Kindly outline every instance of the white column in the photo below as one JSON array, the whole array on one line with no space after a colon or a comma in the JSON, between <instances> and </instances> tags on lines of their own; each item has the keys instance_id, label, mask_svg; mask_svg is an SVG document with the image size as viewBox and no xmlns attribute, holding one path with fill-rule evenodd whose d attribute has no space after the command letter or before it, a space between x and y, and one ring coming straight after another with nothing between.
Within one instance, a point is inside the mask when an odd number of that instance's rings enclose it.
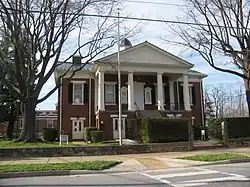
<instances>
[{"instance_id":1,"label":"white column","mask_svg":"<svg viewBox=\"0 0 250 187\"><path fill-rule=\"evenodd\" d=\"M96 76L94 80L95 80L95 95L94 93L95 98L94 103L95 101L94 108L94 112L96 112L97 111L99 107L98 106L98 79Z\"/></svg>"},{"instance_id":2,"label":"white column","mask_svg":"<svg viewBox=\"0 0 250 187\"><path fill-rule=\"evenodd\" d=\"M102 110L103 111L105 110L104 99L104 72L100 71L99 70L98 77L98 110Z\"/></svg>"},{"instance_id":3,"label":"white column","mask_svg":"<svg viewBox=\"0 0 250 187\"><path fill-rule=\"evenodd\" d=\"M170 110L174 110L175 109L175 105L174 90L174 82L169 80L169 89L170 103Z\"/></svg>"},{"instance_id":4,"label":"white column","mask_svg":"<svg viewBox=\"0 0 250 187\"><path fill-rule=\"evenodd\" d=\"M190 105L189 91L188 80L188 75L185 75L184 73L183 78L183 90L184 104L185 110L189 111L191 110Z\"/></svg>"},{"instance_id":5,"label":"white column","mask_svg":"<svg viewBox=\"0 0 250 187\"><path fill-rule=\"evenodd\" d=\"M163 95L163 88L162 77L162 73L157 73L157 90L158 88L157 92L158 96L158 102L157 100L158 106L158 110L164 110Z\"/></svg>"},{"instance_id":6,"label":"white column","mask_svg":"<svg viewBox=\"0 0 250 187\"><path fill-rule=\"evenodd\" d=\"M134 87L133 74L134 73L130 72L128 74L128 110L134 110L135 106L134 108Z\"/></svg>"}]
</instances>

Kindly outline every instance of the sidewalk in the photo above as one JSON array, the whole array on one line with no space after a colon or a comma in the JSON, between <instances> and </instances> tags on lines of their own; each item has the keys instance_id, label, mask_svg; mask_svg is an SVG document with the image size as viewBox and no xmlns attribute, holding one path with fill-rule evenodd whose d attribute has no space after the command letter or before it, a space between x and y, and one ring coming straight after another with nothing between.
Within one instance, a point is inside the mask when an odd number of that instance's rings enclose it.
<instances>
[{"instance_id":1,"label":"sidewalk","mask_svg":"<svg viewBox=\"0 0 250 187\"><path fill-rule=\"evenodd\" d=\"M140 171L145 170L164 169L178 167L185 167L199 165L206 162L191 161L183 160L176 158L187 156L192 156L202 154L210 154L221 153L225 152L232 153L244 154L245 155L250 156L250 148L224 148L222 149L207 150L201 151L179 152L156 153L146 154L138 154L120 155L98 156L85 156L63 157L47 157L31 158L33 157L27 158L21 158L17 159L11 158L0 159L0 165L17 164L37 164L56 163L77 162L86 161L91 160L89 161L98 160L111 160L122 161L123 163L113 168L108 169L114 171Z\"/></svg>"}]
</instances>

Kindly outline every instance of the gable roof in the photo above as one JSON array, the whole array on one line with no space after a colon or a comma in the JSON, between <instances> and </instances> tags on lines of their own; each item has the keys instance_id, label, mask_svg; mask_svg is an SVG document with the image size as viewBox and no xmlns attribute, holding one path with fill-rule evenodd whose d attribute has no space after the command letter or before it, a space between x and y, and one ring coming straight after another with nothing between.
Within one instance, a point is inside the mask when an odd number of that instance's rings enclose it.
<instances>
[{"instance_id":1,"label":"gable roof","mask_svg":"<svg viewBox=\"0 0 250 187\"><path fill-rule=\"evenodd\" d=\"M190 68L194 67L194 64L192 64L189 62L177 56L172 54L161 48L147 41L143 42L134 46L128 48L124 50L120 51L120 55L121 54L134 50L143 46L147 46L150 47L150 48L162 53L165 55L170 57L190 67ZM105 61L111 58L116 56L118 53L119 52L115 52L115 53L108 55L97 60L96 61L96 62L100 62Z\"/></svg>"}]
</instances>

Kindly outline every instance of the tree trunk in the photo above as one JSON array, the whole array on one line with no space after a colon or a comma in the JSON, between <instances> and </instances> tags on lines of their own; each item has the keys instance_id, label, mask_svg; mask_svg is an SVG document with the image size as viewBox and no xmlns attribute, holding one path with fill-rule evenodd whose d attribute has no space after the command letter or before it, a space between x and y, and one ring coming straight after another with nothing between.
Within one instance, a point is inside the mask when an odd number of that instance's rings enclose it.
<instances>
[{"instance_id":1,"label":"tree trunk","mask_svg":"<svg viewBox=\"0 0 250 187\"><path fill-rule=\"evenodd\" d=\"M37 141L36 132L36 112L35 110L36 106L36 102L32 99L29 98L24 104L24 112L23 114L24 122L23 126L22 131L19 137L16 141L32 142L36 142Z\"/></svg>"},{"instance_id":2,"label":"tree trunk","mask_svg":"<svg viewBox=\"0 0 250 187\"><path fill-rule=\"evenodd\" d=\"M15 117L14 116L10 116L8 121L7 136L8 139L11 140L13 139L13 132L15 121Z\"/></svg>"},{"instance_id":3,"label":"tree trunk","mask_svg":"<svg viewBox=\"0 0 250 187\"><path fill-rule=\"evenodd\" d=\"M250 118L250 81L249 80L245 80L244 83L245 83L246 97L247 104L248 110L248 115Z\"/></svg>"}]
</instances>

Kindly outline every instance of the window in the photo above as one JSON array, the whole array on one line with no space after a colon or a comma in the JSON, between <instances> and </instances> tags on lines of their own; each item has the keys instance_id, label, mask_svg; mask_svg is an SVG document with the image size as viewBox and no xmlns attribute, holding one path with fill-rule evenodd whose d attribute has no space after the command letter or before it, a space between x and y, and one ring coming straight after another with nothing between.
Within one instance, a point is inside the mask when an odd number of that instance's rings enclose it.
<instances>
[{"instance_id":1,"label":"window","mask_svg":"<svg viewBox=\"0 0 250 187\"><path fill-rule=\"evenodd\" d=\"M155 85L155 94L156 102L156 106L158 103L158 92L157 85ZM166 88L163 84L163 100L164 104L165 102L166 92L165 94L166 90Z\"/></svg>"},{"instance_id":2,"label":"window","mask_svg":"<svg viewBox=\"0 0 250 187\"><path fill-rule=\"evenodd\" d=\"M115 84L105 84L105 103L109 104L113 104L116 103Z\"/></svg>"},{"instance_id":3,"label":"window","mask_svg":"<svg viewBox=\"0 0 250 187\"><path fill-rule=\"evenodd\" d=\"M146 88L145 88L144 92L145 100L145 104L152 104L152 92L151 94L152 89L148 87Z\"/></svg>"},{"instance_id":4,"label":"window","mask_svg":"<svg viewBox=\"0 0 250 187\"><path fill-rule=\"evenodd\" d=\"M53 124L53 120L51 119L47 119L47 128L54 128Z\"/></svg>"},{"instance_id":5,"label":"window","mask_svg":"<svg viewBox=\"0 0 250 187\"><path fill-rule=\"evenodd\" d=\"M127 87L122 87L121 90L121 103L123 104L127 104L128 102L128 98Z\"/></svg>"},{"instance_id":6,"label":"window","mask_svg":"<svg viewBox=\"0 0 250 187\"><path fill-rule=\"evenodd\" d=\"M23 127L24 120L22 119L19 120L19 126L21 130Z\"/></svg>"},{"instance_id":7,"label":"window","mask_svg":"<svg viewBox=\"0 0 250 187\"><path fill-rule=\"evenodd\" d=\"M73 104L84 104L84 84L82 83L73 83Z\"/></svg>"}]
</instances>

